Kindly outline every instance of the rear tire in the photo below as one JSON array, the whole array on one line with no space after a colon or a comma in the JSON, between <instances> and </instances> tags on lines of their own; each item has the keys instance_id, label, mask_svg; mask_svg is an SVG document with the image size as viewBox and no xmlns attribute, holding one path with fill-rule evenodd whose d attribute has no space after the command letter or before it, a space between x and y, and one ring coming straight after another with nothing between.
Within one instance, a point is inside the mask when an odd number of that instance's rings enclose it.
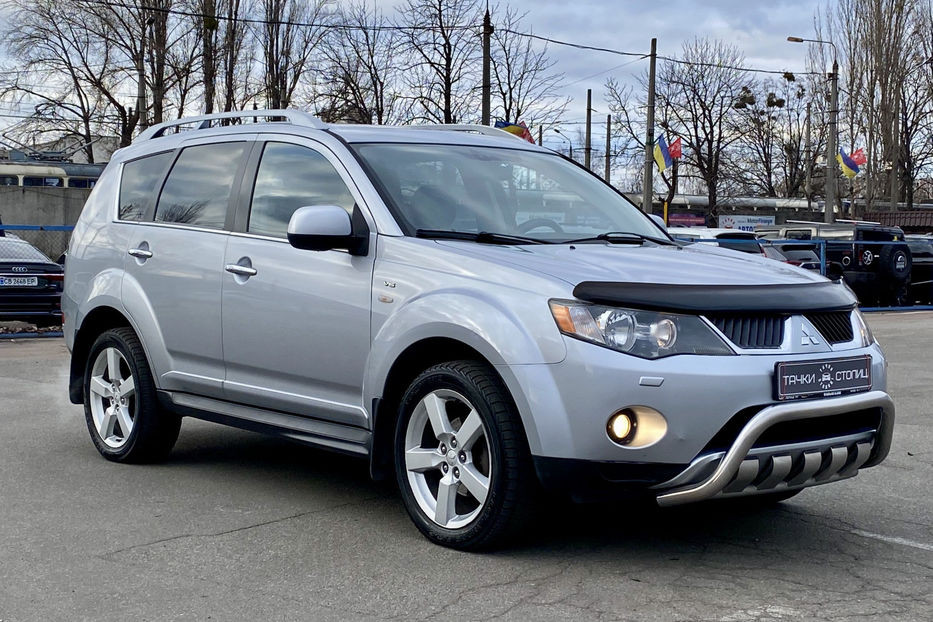
<instances>
[{"instance_id":1,"label":"rear tire","mask_svg":"<svg viewBox=\"0 0 933 622\"><path fill-rule=\"evenodd\" d=\"M102 456L112 461L138 463L163 460L177 441L181 421L180 417L161 408L158 403L153 378L142 346L135 332L129 327L108 330L100 335L89 351L84 380L84 400L86 423L94 445Z\"/></svg>"},{"instance_id":2,"label":"rear tire","mask_svg":"<svg viewBox=\"0 0 933 622\"><path fill-rule=\"evenodd\" d=\"M503 544L529 525L538 488L522 424L507 390L496 373L486 365L473 361L454 361L433 366L422 373L413 381L402 398L395 434L395 463L397 479L403 501L413 522L426 537L437 544L463 550L489 549Z\"/></svg>"}]
</instances>

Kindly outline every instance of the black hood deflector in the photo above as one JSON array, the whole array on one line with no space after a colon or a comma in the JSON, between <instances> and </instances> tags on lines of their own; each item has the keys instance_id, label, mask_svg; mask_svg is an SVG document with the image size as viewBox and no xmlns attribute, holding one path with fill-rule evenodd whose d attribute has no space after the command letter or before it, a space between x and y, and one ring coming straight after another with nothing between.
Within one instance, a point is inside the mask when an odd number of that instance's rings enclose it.
<instances>
[{"instance_id":1,"label":"black hood deflector","mask_svg":"<svg viewBox=\"0 0 933 622\"><path fill-rule=\"evenodd\" d=\"M649 283L602 282L586 281L578 284L573 291L575 298L598 304L627 307L639 309L699 314L708 313L749 313L790 314L821 311L838 311L852 309L857 305L857 300L850 290L841 284L829 281L792 284L764 285L676 285Z\"/></svg>"}]
</instances>

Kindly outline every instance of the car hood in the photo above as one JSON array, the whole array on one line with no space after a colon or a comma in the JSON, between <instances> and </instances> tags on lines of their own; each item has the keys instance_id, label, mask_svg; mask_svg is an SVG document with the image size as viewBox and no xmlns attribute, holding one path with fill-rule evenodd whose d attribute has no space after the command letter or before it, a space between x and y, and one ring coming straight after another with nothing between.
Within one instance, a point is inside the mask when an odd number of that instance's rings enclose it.
<instances>
[{"instance_id":1,"label":"car hood","mask_svg":"<svg viewBox=\"0 0 933 622\"><path fill-rule=\"evenodd\" d=\"M757 255L724 249L710 245L668 246L595 243L499 246L455 241L441 241L437 243L461 254L509 265L521 270L550 276L574 285L587 281L697 285L765 285L794 284L825 281L822 276L781 262Z\"/></svg>"}]
</instances>

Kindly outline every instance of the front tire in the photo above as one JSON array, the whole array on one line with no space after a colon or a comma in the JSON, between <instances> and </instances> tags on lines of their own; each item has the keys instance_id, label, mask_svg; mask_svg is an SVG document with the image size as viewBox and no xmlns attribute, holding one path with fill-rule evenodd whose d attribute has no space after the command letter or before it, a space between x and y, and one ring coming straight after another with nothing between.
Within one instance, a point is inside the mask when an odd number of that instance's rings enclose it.
<instances>
[{"instance_id":1,"label":"front tire","mask_svg":"<svg viewBox=\"0 0 933 622\"><path fill-rule=\"evenodd\" d=\"M421 532L434 543L463 550L489 549L502 544L527 523L537 491L537 483L520 420L508 392L495 372L487 366L473 361L455 361L431 367L414 380L402 398L395 436L395 460L397 480L408 513Z\"/></svg>"},{"instance_id":2,"label":"front tire","mask_svg":"<svg viewBox=\"0 0 933 622\"><path fill-rule=\"evenodd\" d=\"M129 328L110 329L101 334L90 349L84 378L84 400L86 423L94 445L102 456L115 462L151 462L163 459L175 444L180 428L180 416L162 410L157 402L155 385L142 345L133 330Z\"/></svg>"}]
</instances>

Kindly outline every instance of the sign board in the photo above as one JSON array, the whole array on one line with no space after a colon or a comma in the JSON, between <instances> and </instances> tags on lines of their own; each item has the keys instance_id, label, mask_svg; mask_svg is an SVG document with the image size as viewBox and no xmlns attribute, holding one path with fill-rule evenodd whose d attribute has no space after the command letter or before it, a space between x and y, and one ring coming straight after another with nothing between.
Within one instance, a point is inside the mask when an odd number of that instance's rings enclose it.
<instances>
[{"instance_id":1,"label":"sign board","mask_svg":"<svg viewBox=\"0 0 933 622\"><path fill-rule=\"evenodd\" d=\"M705 226L706 223L703 215L694 213L671 213L668 217L668 226L675 227Z\"/></svg>"},{"instance_id":2,"label":"sign board","mask_svg":"<svg viewBox=\"0 0 933 622\"><path fill-rule=\"evenodd\" d=\"M737 215L721 215L718 219L718 224L720 228L731 229L754 232L757 226L771 226L775 224L775 216Z\"/></svg>"}]
</instances>

